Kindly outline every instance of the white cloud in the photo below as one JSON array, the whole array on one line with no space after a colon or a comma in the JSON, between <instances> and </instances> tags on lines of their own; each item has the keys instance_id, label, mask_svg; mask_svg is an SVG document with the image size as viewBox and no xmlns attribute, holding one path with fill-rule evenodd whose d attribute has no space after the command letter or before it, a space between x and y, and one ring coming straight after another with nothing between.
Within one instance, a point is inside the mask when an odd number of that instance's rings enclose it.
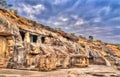
<instances>
[{"instance_id":1,"label":"white cloud","mask_svg":"<svg viewBox=\"0 0 120 77\"><path fill-rule=\"evenodd\" d=\"M33 9L35 12L34 13L40 14L44 9L45 11L45 7L41 4L40 4L33 6L32 10Z\"/></svg>"},{"instance_id":2,"label":"white cloud","mask_svg":"<svg viewBox=\"0 0 120 77\"><path fill-rule=\"evenodd\" d=\"M79 26L85 23L87 23L82 19L78 19L75 23L74 25Z\"/></svg>"},{"instance_id":3,"label":"white cloud","mask_svg":"<svg viewBox=\"0 0 120 77\"><path fill-rule=\"evenodd\" d=\"M111 39L112 37L112 39L116 38L120 38L120 35L109 35L111 36L107 36L105 37Z\"/></svg>"},{"instance_id":4,"label":"white cloud","mask_svg":"<svg viewBox=\"0 0 120 77\"><path fill-rule=\"evenodd\" d=\"M29 14L29 18L35 20L36 18L33 14Z\"/></svg>"},{"instance_id":5,"label":"white cloud","mask_svg":"<svg viewBox=\"0 0 120 77\"><path fill-rule=\"evenodd\" d=\"M101 9L100 9L98 13L104 12L106 16L108 13L109 15L110 10L111 10L110 6L106 6L104 7Z\"/></svg>"},{"instance_id":6,"label":"white cloud","mask_svg":"<svg viewBox=\"0 0 120 77\"><path fill-rule=\"evenodd\" d=\"M117 26L114 28L120 29L120 25L118 26Z\"/></svg>"},{"instance_id":7,"label":"white cloud","mask_svg":"<svg viewBox=\"0 0 120 77\"><path fill-rule=\"evenodd\" d=\"M94 18L93 22L101 22L101 18L97 17L99 18Z\"/></svg>"},{"instance_id":8,"label":"white cloud","mask_svg":"<svg viewBox=\"0 0 120 77\"><path fill-rule=\"evenodd\" d=\"M78 16L76 15L72 15L70 16L74 19L78 19Z\"/></svg>"},{"instance_id":9,"label":"white cloud","mask_svg":"<svg viewBox=\"0 0 120 77\"><path fill-rule=\"evenodd\" d=\"M68 21L69 19L66 17L60 16L58 19L64 22Z\"/></svg>"},{"instance_id":10,"label":"white cloud","mask_svg":"<svg viewBox=\"0 0 120 77\"><path fill-rule=\"evenodd\" d=\"M53 4L54 4L56 5L65 3L69 0L52 0Z\"/></svg>"},{"instance_id":11,"label":"white cloud","mask_svg":"<svg viewBox=\"0 0 120 77\"><path fill-rule=\"evenodd\" d=\"M69 27L65 27L66 30L69 30L71 28Z\"/></svg>"},{"instance_id":12,"label":"white cloud","mask_svg":"<svg viewBox=\"0 0 120 77\"><path fill-rule=\"evenodd\" d=\"M54 26L61 25L61 22L55 22L52 24L56 25Z\"/></svg>"},{"instance_id":13,"label":"white cloud","mask_svg":"<svg viewBox=\"0 0 120 77\"><path fill-rule=\"evenodd\" d=\"M21 13L25 13L26 14L28 18L35 19L35 15L40 15L45 9L44 5L41 4L35 5L23 4L23 3L18 6L18 11Z\"/></svg>"},{"instance_id":14,"label":"white cloud","mask_svg":"<svg viewBox=\"0 0 120 77\"><path fill-rule=\"evenodd\" d=\"M120 15L119 17L115 17L110 19L110 20L115 21L119 20L120 22Z\"/></svg>"}]
</instances>

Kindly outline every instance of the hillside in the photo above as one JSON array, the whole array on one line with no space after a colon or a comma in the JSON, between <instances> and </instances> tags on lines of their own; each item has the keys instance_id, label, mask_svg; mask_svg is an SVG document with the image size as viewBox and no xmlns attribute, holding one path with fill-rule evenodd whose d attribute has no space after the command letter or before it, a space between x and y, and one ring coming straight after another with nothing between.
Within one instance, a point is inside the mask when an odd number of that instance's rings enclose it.
<instances>
[{"instance_id":1,"label":"hillside","mask_svg":"<svg viewBox=\"0 0 120 77\"><path fill-rule=\"evenodd\" d=\"M81 67L86 67L90 65L91 64L103 65L110 66L115 66L119 67L120 65L120 50L117 45L105 43L101 41L90 41L81 37L76 36L73 34L69 34L59 29L55 29L48 27L50 26L45 26L34 21L21 16L17 15L12 11L8 11L3 9L0 9L0 52L0 67L3 68L25 69L29 70L33 70L48 71L62 68Z\"/></svg>"}]
</instances>

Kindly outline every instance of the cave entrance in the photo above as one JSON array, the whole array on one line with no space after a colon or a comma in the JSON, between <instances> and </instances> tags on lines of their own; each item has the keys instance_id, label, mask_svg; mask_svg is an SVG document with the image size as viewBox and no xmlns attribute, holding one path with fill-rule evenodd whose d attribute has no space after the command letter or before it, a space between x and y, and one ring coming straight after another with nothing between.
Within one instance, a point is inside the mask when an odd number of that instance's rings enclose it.
<instances>
[{"instance_id":1,"label":"cave entrance","mask_svg":"<svg viewBox=\"0 0 120 77\"><path fill-rule=\"evenodd\" d=\"M44 43L45 41L45 37L43 35L41 38L41 43Z\"/></svg>"},{"instance_id":2,"label":"cave entrance","mask_svg":"<svg viewBox=\"0 0 120 77\"><path fill-rule=\"evenodd\" d=\"M33 34L30 35L31 41L32 42L36 43L38 38L38 36L36 35L31 35Z\"/></svg>"},{"instance_id":3,"label":"cave entrance","mask_svg":"<svg viewBox=\"0 0 120 77\"><path fill-rule=\"evenodd\" d=\"M94 58L91 52L89 52L89 62L90 64L94 64Z\"/></svg>"},{"instance_id":4,"label":"cave entrance","mask_svg":"<svg viewBox=\"0 0 120 77\"><path fill-rule=\"evenodd\" d=\"M25 32L21 31L20 30L20 34L22 38L22 41L24 41L25 36Z\"/></svg>"}]
</instances>

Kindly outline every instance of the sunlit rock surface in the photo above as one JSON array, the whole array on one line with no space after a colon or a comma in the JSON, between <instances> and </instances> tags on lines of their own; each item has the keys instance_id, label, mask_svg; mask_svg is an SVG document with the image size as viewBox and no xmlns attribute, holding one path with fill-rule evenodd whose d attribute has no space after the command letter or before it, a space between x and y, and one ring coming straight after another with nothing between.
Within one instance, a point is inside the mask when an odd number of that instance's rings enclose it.
<instances>
[{"instance_id":1,"label":"sunlit rock surface","mask_svg":"<svg viewBox=\"0 0 120 77\"><path fill-rule=\"evenodd\" d=\"M73 34L69 34L59 29L54 29L44 25L36 23L36 22L17 15L16 15L12 12L1 9L0 10L0 67L3 68L8 68L21 69L32 70L47 71L59 69L63 68L82 67L86 67L90 65L91 64L101 65L112 66L118 66L116 67L117 69L120 65L120 51L117 47L117 46L111 44L107 44L103 42L99 41L90 41L84 38L76 36Z\"/></svg>"}]
</instances>

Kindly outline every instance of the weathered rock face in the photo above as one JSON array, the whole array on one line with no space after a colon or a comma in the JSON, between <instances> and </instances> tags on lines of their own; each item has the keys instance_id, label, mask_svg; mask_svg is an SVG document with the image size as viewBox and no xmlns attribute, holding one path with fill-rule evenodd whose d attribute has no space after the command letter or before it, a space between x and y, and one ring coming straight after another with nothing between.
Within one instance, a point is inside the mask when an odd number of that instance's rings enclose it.
<instances>
[{"instance_id":1,"label":"weathered rock face","mask_svg":"<svg viewBox=\"0 0 120 77\"><path fill-rule=\"evenodd\" d=\"M23 69L27 69L36 70L47 71L56 69L61 68L67 68L75 66L79 66L83 67L88 65L88 59L86 53L81 48L81 46L78 42L77 44L78 38L79 37L69 34L65 33L60 30L57 30L47 27L44 26L35 22L22 17L17 16L12 13L2 9L0 9L0 22L1 20L0 27L0 63L1 63L0 67L4 67L1 65L5 65L3 66L8 68Z\"/></svg>"},{"instance_id":2,"label":"weathered rock face","mask_svg":"<svg viewBox=\"0 0 120 77\"><path fill-rule=\"evenodd\" d=\"M7 10L0 9L0 67L9 68L21 69L36 70L46 71L53 70L60 68L80 67L85 67L89 65L87 64L102 64L110 66L111 65L116 63L118 66L120 62L120 55L116 55L120 52L120 50L116 49L115 47L111 48L112 47L101 42L90 42L85 39L81 38L78 37L72 34L68 34L60 30L50 28L50 27L39 24L34 21L26 19L26 18L15 15L11 12L5 11Z\"/></svg>"},{"instance_id":3,"label":"weathered rock face","mask_svg":"<svg viewBox=\"0 0 120 77\"><path fill-rule=\"evenodd\" d=\"M88 42L86 39L80 38L79 42L82 46L83 47L85 48L89 59L89 63L92 64L104 64L108 66L111 66L115 65L115 66L120 64L120 50L117 48L118 47L112 44L106 44L100 41L98 41Z\"/></svg>"}]
</instances>

